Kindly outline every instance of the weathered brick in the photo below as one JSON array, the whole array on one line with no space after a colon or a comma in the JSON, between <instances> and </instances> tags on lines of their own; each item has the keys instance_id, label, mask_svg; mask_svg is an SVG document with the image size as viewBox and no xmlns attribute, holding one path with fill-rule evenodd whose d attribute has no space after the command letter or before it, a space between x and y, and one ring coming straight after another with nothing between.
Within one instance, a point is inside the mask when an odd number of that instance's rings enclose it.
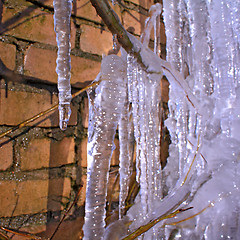
<instances>
[{"instance_id":1,"label":"weathered brick","mask_svg":"<svg viewBox=\"0 0 240 240\"><path fill-rule=\"evenodd\" d=\"M22 6L22 8L19 12L19 9L15 9L5 7L3 10L3 25L7 30L7 34L17 37L33 41L49 44L56 45L56 36L54 30L54 23L53 14L44 12L37 8L35 8L31 5L32 6ZM76 31L73 22L71 25L71 45L74 46ZM19 17L15 16L19 15Z\"/></svg>"},{"instance_id":2,"label":"weathered brick","mask_svg":"<svg viewBox=\"0 0 240 240\"><path fill-rule=\"evenodd\" d=\"M130 12L125 11L122 15L123 21L123 25L127 30L129 27L133 27L134 29L134 33L140 35L143 29L145 19L146 18L139 13L137 12L131 12L131 14L128 13ZM140 22L142 24L139 24L139 20Z\"/></svg>"},{"instance_id":3,"label":"weathered brick","mask_svg":"<svg viewBox=\"0 0 240 240\"><path fill-rule=\"evenodd\" d=\"M86 196L86 191L87 179L87 175L83 174L85 175L82 175L81 179L81 183L83 186L80 192L80 193L77 204L79 205L77 206L81 206L84 205L85 200Z\"/></svg>"},{"instance_id":4,"label":"weathered brick","mask_svg":"<svg viewBox=\"0 0 240 240\"><path fill-rule=\"evenodd\" d=\"M88 128L89 111L88 99L89 98L84 98L84 102L83 107L81 110L82 124L84 128Z\"/></svg>"},{"instance_id":5,"label":"weathered brick","mask_svg":"<svg viewBox=\"0 0 240 240\"><path fill-rule=\"evenodd\" d=\"M18 230L28 233L35 234L43 232L45 232L47 228L45 224L41 224L43 225L31 225L26 227L22 227ZM22 240L23 238L24 237L17 235L15 235L10 239L15 240Z\"/></svg>"},{"instance_id":6,"label":"weathered brick","mask_svg":"<svg viewBox=\"0 0 240 240\"><path fill-rule=\"evenodd\" d=\"M84 24L81 28L80 49L86 52L88 52L95 53L100 55L109 53L107 52L112 49L112 34L109 32L89 26L85 25ZM96 40L97 38L97 42Z\"/></svg>"},{"instance_id":7,"label":"weathered brick","mask_svg":"<svg viewBox=\"0 0 240 240\"><path fill-rule=\"evenodd\" d=\"M31 76L32 76L52 82L57 83L57 75L55 71L56 67L56 61L57 55L56 51L49 50L37 48L32 46L26 51L25 62L25 74ZM100 70L100 63L95 61L71 55L71 84L79 82L84 82L90 80L94 80Z\"/></svg>"},{"instance_id":8,"label":"weathered brick","mask_svg":"<svg viewBox=\"0 0 240 240\"><path fill-rule=\"evenodd\" d=\"M86 138L84 138L81 142L79 146L79 152L78 150L80 157L80 166L83 167L87 167L87 145L88 139ZM114 141L116 148L113 152L111 160L111 166L114 166L119 164L119 141L120 140L116 139Z\"/></svg>"},{"instance_id":9,"label":"weathered brick","mask_svg":"<svg viewBox=\"0 0 240 240\"><path fill-rule=\"evenodd\" d=\"M69 178L60 178L56 179L53 179L49 181L48 190L48 200L47 209L45 210L52 211L62 210L64 209L64 205L69 202L70 195L71 191L71 182Z\"/></svg>"},{"instance_id":10,"label":"weathered brick","mask_svg":"<svg viewBox=\"0 0 240 240\"><path fill-rule=\"evenodd\" d=\"M9 181L0 181L0 193L1 191L0 200L0 217L6 217L15 216L23 214L32 214L41 212L45 212L48 210L55 211L60 209L55 207L58 206L55 199L63 199L70 196L71 184L70 186L70 181L67 177L66 179L62 179L42 180L29 180L21 182Z\"/></svg>"},{"instance_id":11,"label":"weathered brick","mask_svg":"<svg viewBox=\"0 0 240 240\"><path fill-rule=\"evenodd\" d=\"M79 165L82 167L87 167L87 145L88 139L86 138L84 138L79 145L78 153L80 157L80 161Z\"/></svg>"},{"instance_id":12,"label":"weathered brick","mask_svg":"<svg viewBox=\"0 0 240 240\"><path fill-rule=\"evenodd\" d=\"M0 170L3 171L7 170L12 164L13 162L13 154L12 141L7 138L4 138L0 139Z\"/></svg>"},{"instance_id":13,"label":"weathered brick","mask_svg":"<svg viewBox=\"0 0 240 240\"><path fill-rule=\"evenodd\" d=\"M74 155L75 157L74 148L75 146L73 138L64 138L60 141L55 141L48 139L34 139L30 141L27 147L20 149L21 164L21 168L23 171L44 168L53 167L57 167L74 162Z\"/></svg>"},{"instance_id":14,"label":"weathered brick","mask_svg":"<svg viewBox=\"0 0 240 240\"><path fill-rule=\"evenodd\" d=\"M52 98L52 104L51 101L51 96L48 92L38 93L33 93L18 91L20 92L12 91L8 91L8 96L6 99L4 92L6 90L0 89L0 125L16 125L30 118L39 113L48 109L57 103L57 98L54 94ZM37 124L39 126L44 127L55 126L59 126L58 121L58 111L50 113L39 119L27 125L33 125ZM77 109L72 106L72 114L68 125L76 125L77 119Z\"/></svg>"},{"instance_id":15,"label":"weathered brick","mask_svg":"<svg viewBox=\"0 0 240 240\"><path fill-rule=\"evenodd\" d=\"M55 70L56 66L56 64L57 52L55 51L38 48L31 46L26 52L25 58L24 63L25 61L25 67L24 65L25 73L26 75L33 76L41 79L46 80L57 83L57 75Z\"/></svg>"},{"instance_id":16,"label":"weathered brick","mask_svg":"<svg viewBox=\"0 0 240 240\"><path fill-rule=\"evenodd\" d=\"M101 22L101 19L96 12L95 8L91 5L90 1L86 0L77 0L76 3L77 16L80 16L89 19L99 22ZM73 9L74 11L74 8Z\"/></svg>"},{"instance_id":17,"label":"weathered brick","mask_svg":"<svg viewBox=\"0 0 240 240\"><path fill-rule=\"evenodd\" d=\"M83 82L87 81L91 81L95 79L100 70L101 63L88 59L78 57L71 55L71 63L72 67L71 72L71 83Z\"/></svg>"},{"instance_id":18,"label":"weathered brick","mask_svg":"<svg viewBox=\"0 0 240 240\"><path fill-rule=\"evenodd\" d=\"M0 55L1 59L6 66L7 67L12 70L15 68L15 63L16 47L14 45L8 44L1 42L0 43Z\"/></svg>"}]
</instances>

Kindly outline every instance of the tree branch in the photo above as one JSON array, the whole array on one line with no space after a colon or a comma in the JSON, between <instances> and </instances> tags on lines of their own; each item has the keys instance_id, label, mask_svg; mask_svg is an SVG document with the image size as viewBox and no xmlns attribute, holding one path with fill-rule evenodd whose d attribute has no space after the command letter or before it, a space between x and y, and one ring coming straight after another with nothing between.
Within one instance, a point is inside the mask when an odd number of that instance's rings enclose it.
<instances>
[{"instance_id":1,"label":"tree branch","mask_svg":"<svg viewBox=\"0 0 240 240\"><path fill-rule=\"evenodd\" d=\"M92 4L95 8L98 14L102 19L112 33L113 34L117 34L117 38L119 42L122 46L127 52L131 52L132 50L133 45L128 36L127 32L123 26L122 25L117 15L112 9L107 1L103 0L90 0Z\"/></svg>"}]
</instances>

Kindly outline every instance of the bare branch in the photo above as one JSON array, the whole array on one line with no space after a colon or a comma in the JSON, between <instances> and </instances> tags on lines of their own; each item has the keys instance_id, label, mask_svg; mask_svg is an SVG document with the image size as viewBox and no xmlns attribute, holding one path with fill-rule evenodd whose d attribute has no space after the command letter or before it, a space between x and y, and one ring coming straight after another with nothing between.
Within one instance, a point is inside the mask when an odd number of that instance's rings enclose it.
<instances>
[{"instance_id":1,"label":"bare branch","mask_svg":"<svg viewBox=\"0 0 240 240\"><path fill-rule=\"evenodd\" d=\"M122 25L117 15L112 9L107 1L103 0L90 0L92 4L95 8L98 14L102 19L112 33L113 34L117 34L117 38L119 42L126 51L128 52L132 51L133 44L132 43L129 38L125 29Z\"/></svg>"}]
</instances>

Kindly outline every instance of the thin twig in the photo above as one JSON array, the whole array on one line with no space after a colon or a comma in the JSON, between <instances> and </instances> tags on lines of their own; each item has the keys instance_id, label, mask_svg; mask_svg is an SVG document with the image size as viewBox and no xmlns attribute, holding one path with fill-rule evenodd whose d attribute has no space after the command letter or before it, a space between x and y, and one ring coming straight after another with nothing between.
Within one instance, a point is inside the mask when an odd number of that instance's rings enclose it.
<instances>
[{"instance_id":1,"label":"thin twig","mask_svg":"<svg viewBox=\"0 0 240 240\"><path fill-rule=\"evenodd\" d=\"M141 226L136 230L135 231L124 238L121 240L132 240L136 238L147 231L155 225L161 221L167 219L174 217L178 214L188 210L192 209L192 207L190 207L186 209L180 209L176 210L173 212L169 214L161 216L151 221L145 225Z\"/></svg>"},{"instance_id":2,"label":"thin twig","mask_svg":"<svg viewBox=\"0 0 240 240\"><path fill-rule=\"evenodd\" d=\"M30 239L44 239L40 237L32 234L19 231L14 230L9 228L4 227L0 227L0 229L7 232L12 233L16 235L22 236Z\"/></svg>"},{"instance_id":3,"label":"thin twig","mask_svg":"<svg viewBox=\"0 0 240 240\"><path fill-rule=\"evenodd\" d=\"M209 205L200 211L193 215L189 217L176 222L169 223L167 224L167 223L162 226L163 227L167 226L165 225L176 225L180 223L184 222L193 218L199 215L204 212L204 211L210 207L212 207L212 206L211 202Z\"/></svg>"},{"instance_id":4,"label":"thin twig","mask_svg":"<svg viewBox=\"0 0 240 240\"><path fill-rule=\"evenodd\" d=\"M200 146L200 133L198 136L197 148L194 154L194 156L189 168L187 173L184 179L184 180L181 185L182 187L184 185L186 181L191 170L197 156Z\"/></svg>"},{"instance_id":5,"label":"thin twig","mask_svg":"<svg viewBox=\"0 0 240 240\"><path fill-rule=\"evenodd\" d=\"M72 208L76 203L80 195L83 185L81 185L76 196L75 197L74 201L73 202L68 209L64 214L62 218L56 228L49 240L52 240L55 235L57 232L60 226L66 217L69 213Z\"/></svg>"}]
</instances>

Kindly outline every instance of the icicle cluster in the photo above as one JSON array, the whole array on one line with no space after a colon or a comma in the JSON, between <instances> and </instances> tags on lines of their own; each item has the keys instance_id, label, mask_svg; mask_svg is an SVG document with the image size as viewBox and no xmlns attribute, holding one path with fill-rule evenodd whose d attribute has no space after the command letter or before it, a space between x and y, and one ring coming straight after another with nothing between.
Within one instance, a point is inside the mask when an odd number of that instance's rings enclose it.
<instances>
[{"instance_id":1,"label":"icicle cluster","mask_svg":"<svg viewBox=\"0 0 240 240\"><path fill-rule=\"evenodd\" d=\"M71 70L70 57L70 20L72 8L72 0L53 0L54 10L54 26L55 30L58 49L57 58L57 65L56 70L58 77L59 102L59 124L61 129L64 130L66 129L71 113L70 105L72 97L71 94L71 90L70 79L71 75L70 70Z\"/></svg>"},{"instance_id":2,"label":"icicle cluster","mask_svg":"<svg viewBox=\"0 0 240 240\"><path fill-rule=\"evenodd\" d=\"M158 25L162 7L158 3L151 8L150 16L146 21L146 29L140 41L128 34L133 46L133 52L140 54L142 63L137 62L133 54L122 51L122 58L112 55L104 58L99 76L102 80L98 87L89 93L90 109L88 156L88 176L85 223L84 228L85 239L121 239L127 232L126 222L130 222L129 231L133 231L152 220L170 213L177 209L192 208L169 219L163 220L143 235L143 239L237 239L240 235L239 195L240 177L240 133L240 65L239 32L240 26L239 15L240 3L232 0L163 0L163 11L167 40L167 62L159 58L159 36L155 36L154 52L148 48L151 29L154 28L155 35L159 33ZM117 124L118 125L120 145L120 179L119 220L111 224L104 234L105 200L109 166ZM160 161L160 97L160 81L163 74L170 82L169 105L169 116L165 123L169 130L171 137L168 162L162 172ZM132 162L134 139L136 143L136 179L140 185L140 191L134 203L125 216L125 200L127 195ZM163 186L168 192L162 192Z\"/></svg>"},{"instance_id":3,"label":"icicle cluster","mask_svg":"<svg viewBox=\"0 0 240 240\"><path fill-rule=\"evenodd\" d=\"M180 71L192 92L202 105L200 109L193 108L186 97L172 85L170 89L170 98L169 105L170 115L166 123L171 133L172 143L170 147L170 156L164 173L167 177L166 182L170 193L175 191L176 186L187 176L195 181L190 187L191 197L185 202L194 207L191 213L186 213L172 221L179 221L199 212L207 207L206 210L191 220L182 223L183 228L176 233L182 239L237 239L239 235L239 180L239 164L238 157L240 153L238 149L240 137L236 133L240 126L238 97L239 99L239 41L237 37L239 25L236 1L230 1L215 0L211 1L199 0L166 1L162 2L164 7L164 17L167 39L167 59L176 70ZM166 240L177 228L169 226L166 230ZM172 162L179 175L179 179L174 175ZM200 184L205 175L206 183ZM192 174L187 175L191 168ZM193 165L190 169L191 162Z\"/></svg>"}]
</instances>

